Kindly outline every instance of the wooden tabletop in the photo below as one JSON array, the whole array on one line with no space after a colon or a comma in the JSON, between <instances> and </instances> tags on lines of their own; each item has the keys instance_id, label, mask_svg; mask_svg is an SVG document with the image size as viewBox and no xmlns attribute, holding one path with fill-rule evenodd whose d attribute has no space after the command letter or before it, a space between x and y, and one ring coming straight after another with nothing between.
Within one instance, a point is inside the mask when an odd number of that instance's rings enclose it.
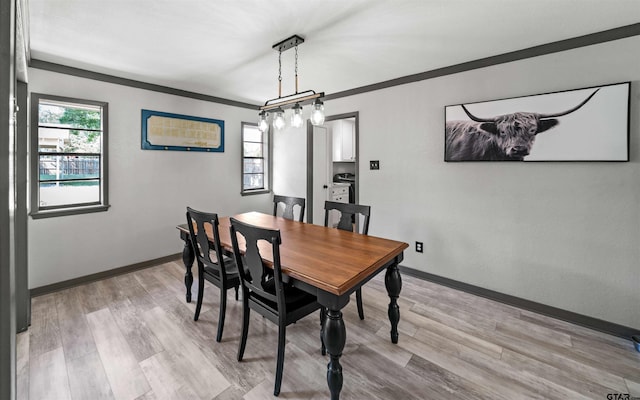
<instances>
[{"instance_id":1,"label":"wooden tabletop","mask_svg":"<svg viewBox=\"0 0 640 400\"><path fill-rule=\"evenodd\" d=\"M282 241L280 248L282 271L289 276L333 294L342 295L373 274L408 248L407 243L304 223L257 212L250 212L233 216L237 220L253 225L280 230ZM232 250L229 228L230 224L229 217L221 217L219 221L220 242L225 249ZM267 262L272 261L270 247L260 246L262 256ZM243 249L243 244L240 240L239 246ZM185 230L186 226L178 228Z\"/></svg>"}]
</instances>

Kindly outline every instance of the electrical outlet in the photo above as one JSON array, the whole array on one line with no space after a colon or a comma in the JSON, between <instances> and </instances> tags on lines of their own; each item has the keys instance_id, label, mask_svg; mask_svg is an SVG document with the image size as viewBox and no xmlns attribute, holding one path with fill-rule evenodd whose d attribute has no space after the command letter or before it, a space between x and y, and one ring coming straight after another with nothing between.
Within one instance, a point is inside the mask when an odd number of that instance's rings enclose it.
<instances>
[{"instance_id":1,"label":"electrical outlet","mask_svg":"<svg viewBox=\"0 0 640 400\"><path fill-rule=\"evenodd\" d=\"M423 253L423 242L420 242L416 241L415 246L415 251L419 253Z\"/></svg>"},{"instance_id":2,"label":"electrical outlet","mask_svg":"<svg viewBox=\"0 0 640 400\"><path fill-rule=\"evenodd\" d=\"M370 163L370 170L379 170L380 168L380 164L379 160L371 160Z\"/></svg>"}]
</instances>

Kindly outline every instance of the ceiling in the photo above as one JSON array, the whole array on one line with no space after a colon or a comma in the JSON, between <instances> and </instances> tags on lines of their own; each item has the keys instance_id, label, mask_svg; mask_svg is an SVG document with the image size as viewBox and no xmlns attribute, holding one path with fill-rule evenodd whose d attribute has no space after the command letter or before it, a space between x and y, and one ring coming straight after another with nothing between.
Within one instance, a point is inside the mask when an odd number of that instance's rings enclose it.
<instances>
[{"instance_id":1,"label":"ceiling","mask_svg":"<svg viewBox=\"0 0 640 400\"><path fill-rule=\"evenodd\" d=\"M257 105L277 96L278 52L272 49L272 45L294 34L304 37L306 41L299 46L299 71L300 91L312 89L330 94L452 65L640 22L640 0L283 0L29 0L31 58L126 78ZM294 49L282 53L283 95L294 93Z\"/></svg>"}]
</instances>

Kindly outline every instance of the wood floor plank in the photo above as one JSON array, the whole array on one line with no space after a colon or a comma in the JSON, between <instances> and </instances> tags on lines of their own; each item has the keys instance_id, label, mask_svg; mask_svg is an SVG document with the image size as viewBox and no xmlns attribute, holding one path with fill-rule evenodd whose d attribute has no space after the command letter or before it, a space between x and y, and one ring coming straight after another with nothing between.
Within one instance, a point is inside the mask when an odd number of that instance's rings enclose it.
<instances>
[{"instance_id":1,"label":"wood floor plank","mask_svg":"<svg viewBox=\"0 0 640 400\"><path fill-rule=\"evenodd\" d=\"M403 314L403 318L409 320L415 325L420 328L426 329L433 333L450 339L456 341L492 357L497 359L501 358L503 348L500 346L480 338L475 335L456 329L416 313L410 310ZM378 334L383 335L389 333L380 331Z\"/></svg>"},{"instance_id":2,"label":"wood floor plank","mask_svg":"<svg viewBox=\"0 0 640 400\"><path fill-rule=\"evenodd\" d=\"M496 323L496 330L503 331L526 336L539 340L551 342L559 346L572 347L571 335L563 332L558 332L554 330L538 324L522 320L518 318L507 318Z\"/></svg>"},{"instance_id":3,"label":"wood floor plank","mask_svg":"<svg viewBox=\"0 0 640 400\"><path fill-rule=\"evenodd\" d=\"M434 344L428 341L409 337L399 341L398 345L428 361L456 375L461 376L479 386L485 391L491 394L491 398L504 400L517 398L524 399L540 398L539 396L526 389L521 385L516 382L512 382L494 374L465 360L461 359L455 351L459 348L452 346L443 348L440 343ZM483 357L482 353L477 352L478 357Z\"/></svg>"},{"instance_id":4,"label":"wood floor plank","mask_svg":"<svg viewBox=\"0 0 640 400\"><path fill-rule=\"evenodd\" d=\"M517 389L522 392L525 391L531 393L532 397L544 399L556 399L563 400L567 398L578 399L585 399L586 397L545 378L543 376L531 374L530 372L516 369L502 360L496 360L465 345L447 337L442 337L429 331L421 329L416 335L416 339L435 345L440 349L449 352L451 355L456 356L472 365L491 373L494 377L499 378L503 385L507 384L516 387L521 386L525 389Z\"/></svg>"},{"instance_id":5,"label":"wood floor plank","mask_svg":"<svg viewBox=\"0 0 640 400\"><path fill-rule=\"evenodd\" d=\"M239 387L235 385L232 385L213 399L214 400L233 400L242 399L246 391Z\"/></svg>"},{"instance_id":6,"label":"wood floor plank","mask_svg":"<svg viewBox=\"0 0 640 400\"><path fill-rule=\"evenodd\" d=\"M283 376L280 397L285 398L310 398L314 396L324 394L325 398L329 393L324 374L317 373L327 368L323 357L318 353L316 356L310 355L292 343L288 343L285 349L285 358ZM268 398L273 398L273 393L275 381L275 348L271 348L273 355L272 355L270 372L265 379L243 396L245 400L256 400ZM246 360L247 363L254 363L257 361Z\"/></svg>"},{"instance_id":7,"label":"wood floor plank","mask_svg":"<svg viewBox=\"0 0 640 400\"><path fill-rule=\"evenodd\" d=\"M56 300L56 309L59 323L61 340L63 345L66 359L70 360L88 355L97 351L92 334L87 324L84 310L80 303L78 287L65 290L57 293Z\"/></svg>"},{"instance_id":8,"label":"wood floor plank","mask_svg":"<svg viewBox=\"0 0 640 400\"><path fill-rule=\"evenodd\" d=\"M505 348L515 351L537 360L554 366L558 368L569 370L574 374L616 391L622 392L626 390L626 386L622 377L610 372L599 363L593 360L587 359L569 349L550 343L544 343L528 339L524 336L515 336L496 331L491 335L491 339Z\"/></svg>"},{"instance_id":9,"label":"wood floor plank","mask_svg":"<svg viewBox=\"0 0 640 400\"><path fill-rule=\"evenodd\" d=\"M137 271L133 273L133 276L140 286L149 294L153 297L157 296L161 296L166 294L166 289L164 285L155 277L155 270L159 267L155 267Z\"/></svg>"},{"instance_id":10,"label":"wood floor plank","mask_svg":"<svg viewBox=\"0 0 640 400\"><path fill-rule=\"evenodd\" d=\"M87 314L107 307L108 303L107 299L103 295L98 282L92 282L84 285L78 286L78 296L81 304L84 310Z\"/></svg>"},{"instance_id":11,"label":"wood floor plank","mask_svg":"<svg viewBox=\"0 0 640 400\"><path fill-rule=\"evenodd\" d=\"M150 385L153 389L154 398L158 400L171 400L185 398L198 398L198 396L174 370L175 366L179 363L172 354L164 351L141 362L140 364Z\"/></svg>"},{"instance_id":12,"label":"wood floor plank","mask_svg":"<svg viewBox=\"0 0 640 400\"><path fill-rule=\"evenodd\" d=\"M30 358L29 399L34 400L71 400L71 395L68 380L67 368L62 347L60 347L32 358Z\"/></svg>"},{"instance_id":13,"label":"wood floor plank","mask_svg":"<svg viewBox=\"0 0 640 400\"><path fill-rule=\"evenodd\" d=\"M57 293L53 293L33 298L32 303L32 310L31 325L29 329L30 337L30 343L29 348L30 354L30 358L34 358L42 354L47 353L62 346L56 306L56 299Z\"/></svg>"},{"instance_id":14,"label":"wood floor plank","mask_svg":"<svg viewBox=\"0 0 640 400\"><path fill-rule=\"evenodd\" d=\"M139 397L135 400L157 400L157 398L154 393L153 390L150 390L150 391Z\"/></svg>"},{"instance_id":15,"label":"wood floor plank","mask_svg":"<svg viewBox=\"0 0 640 400\"><path fill-rule=\"evenodd\" d=\"M134 273L128 273L130 274L121 275L114 278L116 283L122 292L131 303L141 312L151 309L157 305L151 296L137 280Z\"/></svg>"},{"instance_id":16,"label":"wood floor plank","mask_svg":"<svg viewBox=\"0 0 640 400\"><path fill-rule=\"evenodd\" d=\"M630 341L626 339L584 327L568 322L527 310L520 310L521 315L520 319L533 322L548 327L557 331L569 334L573 338L580 337L588 340L592 340L599 342L606 343L612 347L616 347L626 352L629 347Z\"/></svg>"},{"instance_id":17,"label":"wood floor plank","mask_svg":"<svg viewBox=\"0 0 640 400\"><path fill-rule=\"evenodd\" d=\"M29 346L30 336L28 331L19 333L16 337L16 373L17 377L16 388L16 398L19 400L29 400Z\"/></svg>"},{"instance_id":18,"label":"wood floor plank","mask_svg":"<svg viewBox=\"0 0 640 400\"><path fill-rule=\"evenodd\" d=\"M230 308L232 312L237 307L236 313L228 314L225 326L225 332L222 342L215 342L215 332L213 323L209 324L209 330L200 321L192 326L195 328L186 330L200 347L204 349L203 354L225 377L229 382L247 392L273 374L275 359L275 351L277 343L277 332L271 328L275 325L255 313L251 314L247 350L244 355L249 360L254 356L261 358L264 363L242 362L237 362L237 354L241 319L240 306ZM259 341L258 348L259 353L256 355L254 346L257 339ZM205 316L205 318L213 318L213 311L208 311L212 317ZM289 330L289 339L293 336ZM201 330L195 334L193 330ZM208 338L203 340L203 336Z\"/></svg>"},{"instance_id":19,"label":"wood floor plank","mask_svg":"<svg viewBox=\"0 0 640 400\"><path fill-rule=\"evenodd\" d=\"M163 346L166 352L170 352L174 362L170 365L173 373L182 378L185 383L196 392L200 399L212 399L231 385L218 370L203 356L201 348L189 340L188 336L183 332L183 328L172 320L162 308L156 307L144 315L144 320Z\"/></svg>"},{"instance_id":20,"label":"wood floor plank","mask_svg":"<svg viewBox=\"0 0 640 400\"><path fill-rule=\"evenodd\" d=\"M492 394L484 389L483 387L472 382L461 376L451 372L415 354L407 365L407 370L412 372L421 379L424 386L433 392L430 398L437 399L441 399L482 400L491 398Z\"/></svg>"},{"instance_id":21,"label":"wood floor plank","mask_svg":"<svg viewBox=\"0 0 640 400\"><path fill-rule=\"evenodd\" d=\"M114 396L102 364L99 354L97 351L85 355L68 360L67 365L71 395L73 400L81 400L85 399L98 400L113 400Z\"/></svg>"},{"instance_id":22,"label":"wood floor plank","mask_svg":"<svg viewBox=\"0 0 640 400\"><path fill-rule=\"evenodd\" d=\"M184 297L185 289L184 284L168 271L169 267L165 265L161 268L154 270L154 275L159 282L163 284L165 291L169 291L175 293L176 295Z\"/></svg>"},{"instance_id":23,"label":"wood floor plank","mask_svg":"<svg viewBox=\"0 0 640 400\"><path fill-rule=\"evenodd\" d=\"M394 368L397 367L405 368L413 354L404 350L391 342L389 333L390 326L384 325L376 331L367 326L360 320L352 319L353 323L348 324L347 329L347 333L353 340L353 342L369 349L370 350L382 355L388 360L395 364Z\"/></svg>"},{"instance_id":24,"label":"wood floor plank","mask_svg":"<svg viewBox=\"0 0 640 400\"><path fill-rule=\"evenodd\" d=\"M490 373L495 377L500 379L501 384L515 387L521 392L528 392L534 397L545 399L561 399L572 398L577 399L586 398L582 395L537 375L532 374L527 371L518 370L501 360L497 360L466 345L457 341L453 338L445 336L441 336L425 329L421 329L415 336L416 339L436 346L441 350L446 352ZM518 388L521 385L524 389Z\"/></svg>"},{"instance_id":25,"label":"wood floor plank","mask_svg":"<svg viewBox=\"0 0 640 400\"><path fill-rule=\"evenodd\" d=\"M193 297L192 303L185 303L185 287L183 282L170 272L171 268L167 266L163 268L155 271L155 277L165 288L165 295L167 291L173 294L175 298L180 300L183 304L186 307L194 314L195 312L197 296L197 280L195 277L192 289ZM213 307L217 307L219 303L219 289L212 285L206 285L201 309L201 313Z\"/></svg>"},{"instance_id":26,"label":"wood floor plank","mask_svg":"<svg viewBox=\"0 0 640 400\"><path fill-rule=\"evenodd\" d=\"M184 327L184 332L189 335L193 336L194 340L207 340L216 336L213 336L217 330L218 318L218 308L211 307L205 308L203 305L203 310L198 321L194 321L192 308L186 303L184 299L180 299L171 293L167 295L154 297L154 300L167 314L176 324ZM226 329L227 324L234 323L230 318L226 318L232 322L225 322L225 331L223 335L223 340L227 340L230 329ZM232 305L228 305L228 313L231 306ZM227 300L230 304L230 299Z\"/></svg>"},{"instance_id":27,"label":"wood floor plank","mask_svg":"<svg viewBox=\"0 0 640 400\"><path fill-rule=\"evenodd\" d=\"M169 262L165 264L167 272L174 276L179 282L183 282L185 274L185 268L182 261L172 261L174 262ZM198 269L196 264L192 269L193 274L195 278L197 278ZM197 279L194 280L194 284L198 285L197 284Z\"/></svg>"},{"instance_id":28,"label":"wood floor plank","mask_svg":"<svg viewBox=\"0 0 640 400\"><path fill-rule=\"evenodd\" d=\"M410 277L403 275L403 286L401 296L409 300L426 305L444 304L462 309L478 316L487 317L491 319L507 317L516 317L520 316L520 310L514 307L500 303L468 293L426 281L422 281L414 285L416 278ZM366 286L375 286L377 283L379 292L385 290L383 276L379 276Z\"/></svg>"},{"instance_id":29,"label":"wood floor plank","mask_svg":"<svg viewBox=\"0 0 640 400\"><path fill-rule=\"evenodd\" d=\"M559 368L532 358L509 349L505 349L502 356L502 360L506 363L512 366L512 368L527 371L532 374L537 375L587 397L598 399L605 399L607 394L612 392L611 389L580 377L563 368Z\"/></svg>"},{"instance_id":30,"label":"wood floor plank","mask_svg":"<svg viewBox=\"0 0 640 400\"><path fill-rule=\"evenodd\" d=\"M126 340L137 361L142 361L164 350L161 344L156 337L146 325L142 317L144 313L135 307L127 297L124 301L120 301L110 304L109 308L120 331Z\"/></svg>"},{"instance_id":31,"label":"wood floor plank","mask_svg":"<svg viewBox=\"0 0 640 400\"><path fill-rule=\"evenodd\" d=\"M17 337L18 400L97 398L143 400L178 399L272 399L277 341L277 325L252 312L244 361L236 362L242 314L241 303L234 299L233 291L227 292L227 312L223 341L215 342L219 305L219 290L206 281L204 303L199 321L193 321L195 301L187 305L184 294L184 269L180 263L172 262L33 299L32 328ZM341 399L385 400L390 399L510 399L601 399L614 392L640 397L640 356L629 341L422 280L404 275L400 300L399 344L389 342L388 299L382 273L363 286L365 320L359 320L354 299L342 310L348 338L341 359L344 377ZM311 315L288 327L284 377L280 399L321 400L329 397L326 379L327 358L319 353L319 315ZM192 289L197 294L197 280Z\"/></svg>"},{"instance_id":32,"label":"wood floor plank","mask_svg":"<svg viewBox=\"0 0 640 400\"><path fill-rule=\"evenodd\" d=\"M417 303L411 310L423 315L432 317L443 323L479 337L494 344L520 352L539 361L544 362L559 368L565 368L586 379L590 379L599 384L621 392L624 388L622 378L603 369L598 368L599 363L585 358L569 349L550 342L539 341L522 334L516 334L512 332L490 331L481 328L481 325L468 323L469 321L443 314L437 309L426 307Z\"/></svg>"},{"instance_id":33,"label":"wood floor plank","mask_svg":"<svg viewBox=\"0 0 640 400\"><path fill-rule=\"evenodd\" d=\"M370 288L363 288L363 304L365 315L365 320L369 319L383 323L388 322L388 310L389 298L386 294L386 288L384 294L376 293ZM399 334L413 336L418 328L410 321L401 317L398 326ZM400 308L400 314L402 315L404 311L410 309L414 303L407 301L399 300L398 304ZM350 312L357 310L356 306L355 297L354 297L352 302L343 310L343 313Z\"/></svg>"},{"instance_id":34,"label":"wood floor plank","mask_svg":"<svg viewBox=\"0 0 640 400\"><path fill-rule=\"evenodd\" d=\"M104 300L109 304L119 302L127 299L126 295L122 289L117 283L115 276L111 278L102 280L96 282L96 286L97 286Z\"/></svg>"},{"instance_id":35,"label":"wood floor plank","mask_svg":"<svg viewBox=\"0 0 640 400\"><path fill-rule=\"evenodd\" d=\"M363 305L365 308L374 307L384 312L387 312L390 300L387 294L386 289L378 280L374 279L366 285L362 287L363 299ZM398 298L397 302L401 310L409 308L415 304L415 300L408 297L402 296ZM352 295L352 302L355 302L355 295ZM366 316L366 309L365 311L365 318Z\"/></svg>"},{"instance_id":36,"label":"wood floor plank","mask_svg":"<svg viewBox=\"0 0 640 400\"><path fill-rule=\"evenodd\" d=\"M573 347L573 351L580 356L590 359L600 364L604 364L608 370L613 371L623 377L632 377L640 375L640 352L632 350L631 343L626 350L621 349L607 344L598 340L586 340L580 337L572 338Z\"/></svg>"},{"instance_id":37,"label":"wood floor plank","mask_svg":"<svg viewBox=\"0 0 640 400\"><path fill-rule=\"evenodd\" d=\"M151 389L139 365L135 356L119 328L108 307L88 314L87 319L95 340L98 351L107 377L116 400L125 400L134 399L146 393Z\"/></svg>"},{"instance_id":38,"label":"wood floor plank","mask_svg":"<svg viewBox=\"0 0 640 400\"><path fill-rule=\"evenodd\" d=\"M474 334L477 332L486 332L490 333L494 331L496 326L496 321L491 319L484 319L484 320L477 318L471 314L462 312L451 312L419 303L417 303L411 307L410 311L428 318L463 332Z\"/></svg>"},{"instance_id":39,"label":"wood floor plank","mask_svg":"<svg viewBox=\"0 0 640 400\"><path fill-rule=\"evenodd\" d=\"M387 362L385 357L377 352L364 346L360 346L355 350L343 355L341 362L344 370L350 371L345 378L350 385L363 392L371 391L370 398L379 399L410 399L415 400L432 398L437 393L433 388L426 385L422 379L406 368L398 368L394 365Z\"/></svg>"},{"instance_id":40,"label":"wood floor plank","mask_svg":"<svg viewBox=\"0 0 640 400\"><path fill-rule=\"evenodd\" d=\"M634 381L629 379L625 379L625 383L627 384L628 392L631 396L636 397L640 397L640 378L638 381Z\"/></svg>"}]
</instances>

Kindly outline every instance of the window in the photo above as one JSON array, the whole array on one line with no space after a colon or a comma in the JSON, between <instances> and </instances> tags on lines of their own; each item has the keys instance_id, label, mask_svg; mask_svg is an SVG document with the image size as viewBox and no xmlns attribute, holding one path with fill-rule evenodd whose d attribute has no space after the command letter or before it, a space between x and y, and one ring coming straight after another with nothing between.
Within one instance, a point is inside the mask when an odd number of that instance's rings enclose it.
<instances>
[{"instance_id":1,"label":"window","mask_svg":"<svg viewBox=\"0 0 640 400\"><path fill-rule=\"evenodd\" d=\"M259 130L257 124L242 123L242 195L250 194L265 193L269 191L269 136L268 131L264 133Z\"/></svg>"},{"instance_id":2,"label":"window","mask_svg":"<svg viewBox=\"0 0 640 400\"><path fill-rule=\"evenodd\" d=\"M31 197L32 201L31 214L33 218L39 218L102 211L106 211L108 207L107 186L107 174L108 104L104 102L91 101L35 93L31 95Z\"/></svg>"}]
</instances>

